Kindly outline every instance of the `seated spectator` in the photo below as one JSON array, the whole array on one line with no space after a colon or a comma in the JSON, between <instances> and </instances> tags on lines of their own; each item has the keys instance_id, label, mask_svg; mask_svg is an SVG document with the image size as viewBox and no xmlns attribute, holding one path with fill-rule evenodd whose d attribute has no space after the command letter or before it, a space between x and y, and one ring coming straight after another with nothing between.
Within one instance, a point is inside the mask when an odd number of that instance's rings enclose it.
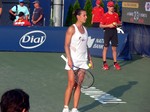
<instances>
[{"instance_id":1,"label":"seated spectator","mask_svg":"<svg viewBox=\"0 0 150 112\"><path fill-rule=\"evenodd\" d=\"M29 100L29 95L22 90L20 89L14 89L7 91L3 94L1 98L0 105L1 112L28 112L30 107Z\"/></svg>"},{"instance_id":2,"label":"seated spectator","mask_svg":"<svg viewBox=\"0 0 150 112\"><path fill-rule=\"evenodd\" d=\"M27 20L26 20L23 12L20 12L18 16L19 16L18 21L17 19L14 23L14 26L31 26L31 23Z\"/></svg>"},{"instance_id":3,"label":"seated spectator","mask_svg":"<svg viewBox=\"0 0 150 112\"><path fill-rule=\"evenodd\" d=\"M25 16L25 19L28 20L29 20L29 10L27 6L26 7L24 1L26 0L18 0L19 2L19 4L12 7L9 11L9 13L10 13L15 16L16 16L16 19L14 21L18 20L19 16L17 15L21 12L23 12ZM15 13L14 14L14 12L15 12Z\"/></svg>"}]
</instances>

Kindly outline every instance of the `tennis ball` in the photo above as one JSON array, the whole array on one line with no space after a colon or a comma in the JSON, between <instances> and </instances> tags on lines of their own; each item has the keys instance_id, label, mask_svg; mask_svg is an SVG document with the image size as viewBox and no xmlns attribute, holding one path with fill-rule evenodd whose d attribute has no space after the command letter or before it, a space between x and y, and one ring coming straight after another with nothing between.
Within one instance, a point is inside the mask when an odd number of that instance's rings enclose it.
<instances>
[{"instance_id":1,"label":"tennis ball","mask_svg":"<svg viewBox=\"0 0 150 112\"><path fill-rule=\"evenodd\" d=\"M90 62L88 65L91 69L92 65Z\"/></svg>"},{"instance_id":2,"label":"tennis ball","mask_svg":"<svg viewBox=\"0 0 150 112\"><path fill-rule=\"evenodd\" d=\"M117 23L115 22L112 23L114 24L112 25L117 26Z\"/></svg>"}]
</instances>

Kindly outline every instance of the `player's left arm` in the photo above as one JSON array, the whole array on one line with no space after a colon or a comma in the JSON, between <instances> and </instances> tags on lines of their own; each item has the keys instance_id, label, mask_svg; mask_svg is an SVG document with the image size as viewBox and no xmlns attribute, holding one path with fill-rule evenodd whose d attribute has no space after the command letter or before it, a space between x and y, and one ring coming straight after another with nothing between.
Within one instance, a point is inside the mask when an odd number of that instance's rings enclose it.
<instances>
[{"instance_id":1,"label":"player's left arm","mask_svg":"<svg viewBox=\"0 0 150 112\"><path fill-rule=\"evenodd\" d=\"M90 52L88 46L87 47L88 55L88 59L90 65L91 65L90 69L91 67L93 70L94 66L91 55L90 56Z\"/></svg>"}]
</instances>

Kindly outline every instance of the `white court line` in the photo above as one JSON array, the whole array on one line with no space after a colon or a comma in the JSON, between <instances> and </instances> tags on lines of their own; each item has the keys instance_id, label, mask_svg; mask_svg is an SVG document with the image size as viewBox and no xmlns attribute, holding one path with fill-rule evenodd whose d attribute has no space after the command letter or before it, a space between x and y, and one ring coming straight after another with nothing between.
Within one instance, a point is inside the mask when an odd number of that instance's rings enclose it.
<instances>
[{"instance_id":1,"label":"white court line","mask_svg":"<svg viewBox=\"0 0 150 112\"><path fill-rule=\"evenodd\" d=\"M121 100L123 99L121 99L117 98L105 92L100 90L95 87L91 87L87 89L83 89L82 87L81 92L84 93L86 95L91 96L89 97L93 98L103 104L116 103L127 103Z\"/></svg>"},{"instance_id":2,"label":"white court line","mask_svg":"<svg viewBox=\"0 0 150 112\"><path fill-rule=\"evenodd\" d=\"M110 103L114 104L125 103L127 102L125 102L119 101L121 102L115 101L99 101L100 103L105 104L112 104Z\"/></svg>"}]
</instances>

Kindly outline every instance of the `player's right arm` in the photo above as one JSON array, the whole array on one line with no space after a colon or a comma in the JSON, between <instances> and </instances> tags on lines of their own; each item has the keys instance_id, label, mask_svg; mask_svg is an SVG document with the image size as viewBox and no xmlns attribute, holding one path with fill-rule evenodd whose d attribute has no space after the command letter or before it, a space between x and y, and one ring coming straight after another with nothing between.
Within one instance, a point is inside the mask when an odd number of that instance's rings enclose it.
<instances>
[{"instance_id":1,"label":"player's right arm","mask_svg":"<svg viewBox=\"0 0 150 112\"><path fill-rule=\"evenodd\" d=\"M68 60L68 64L71 69L73 65L71 56L70 51L70 46L72 35L74 34L75 30L74 26L70 26L67 31L66 33L65 40L65 47L64 45L65 49L66 56Z\"/></svg>"}]
</instances>

